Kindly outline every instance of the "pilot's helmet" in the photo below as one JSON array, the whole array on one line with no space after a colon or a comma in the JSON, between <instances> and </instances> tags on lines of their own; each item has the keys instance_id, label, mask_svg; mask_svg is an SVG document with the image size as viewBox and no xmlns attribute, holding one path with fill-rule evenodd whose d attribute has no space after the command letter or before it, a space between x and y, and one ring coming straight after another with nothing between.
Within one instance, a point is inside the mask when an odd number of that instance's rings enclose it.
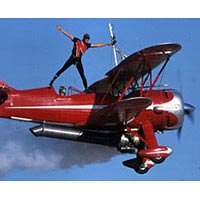
<instances>
[{"instance_id":1,"label":"pilot's helmet","mask_svg":"<svg viewBox=\"0 0 200 200\"><path fill-rule=\"evenodd\" d=\"M59 94L62 95L66 95L66 88L64 86L60 86L59 89Z\"/></svg>"}]
</instances>

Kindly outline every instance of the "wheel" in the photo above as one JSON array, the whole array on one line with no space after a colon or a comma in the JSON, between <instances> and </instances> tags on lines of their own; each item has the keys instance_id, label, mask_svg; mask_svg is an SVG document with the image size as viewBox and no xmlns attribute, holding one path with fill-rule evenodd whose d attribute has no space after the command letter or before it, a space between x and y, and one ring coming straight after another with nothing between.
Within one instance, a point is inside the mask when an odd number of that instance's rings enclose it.
<instances>
[{"instance_id":1,"label":"wheel","mask_svg":"<svg viewBox=\"0 0 200 200\"><path fill-rule=\"evenodd\" d=\"M144 174L148 172L149 170L150 169L144 166L146 165L142 164L141 164L137 170L134 170L139 174Z\"/></svg>"},{"instance_id":2,"label":"wheel","mask_svg":"<svg viewBox=\"0 0 200 200\"><path fill-rule=\"evenodd\" d=\"M165 161L166 158L164 157L153 157L155 158L151 158L151 159L154 163L159 164Z\"/></svg>"}]
</instances>

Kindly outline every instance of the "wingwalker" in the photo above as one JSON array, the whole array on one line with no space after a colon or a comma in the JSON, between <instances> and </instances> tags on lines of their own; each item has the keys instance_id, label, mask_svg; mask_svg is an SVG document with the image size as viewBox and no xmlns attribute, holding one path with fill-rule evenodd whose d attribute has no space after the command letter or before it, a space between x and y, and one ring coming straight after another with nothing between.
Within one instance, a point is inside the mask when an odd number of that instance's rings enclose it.
<instances>
[{"instance_id":1,"label":"wingwalker","mask_svg":"<svg viewBox=\"0 0 200 200\"><path fill-rule=\"evenodd\" d=\"M68 88L68 95L63 95L63 89L61 93L57 93L54 87L48 87L24 90L16 90L0 80L0 117L5 118L29 122L34 122L39 124L35 127L29 129L35 136L40 136L78 141L104 145L108 146L115 147L122 153L131 153L136 154L136 158L122 162L124 165L135 170L137 173L144 174L156 164L161 163L172 153L172 149L166 146L159 145L156 138L156 133L161 133L165 130L181 129L184 119L184 115L191 115L195 109L192 105L185 103L182 96L179 91L172 89L166 89L161 86L156 85L158 80L165 68L171 57L181 49L181 45L172 43L158 45L143 49L127 57L116 46L116 41L113 44L113 49L116 66L108 72L104 78L92 84L87 90L83 91L78 90L72 86ZM111 39L116 40L113 33L112 25L109 24ZM122 60L118 65L116 53L121 55ZM152 72L158 66L158 73L154 76Z\"/></svg>"}]
</instances>

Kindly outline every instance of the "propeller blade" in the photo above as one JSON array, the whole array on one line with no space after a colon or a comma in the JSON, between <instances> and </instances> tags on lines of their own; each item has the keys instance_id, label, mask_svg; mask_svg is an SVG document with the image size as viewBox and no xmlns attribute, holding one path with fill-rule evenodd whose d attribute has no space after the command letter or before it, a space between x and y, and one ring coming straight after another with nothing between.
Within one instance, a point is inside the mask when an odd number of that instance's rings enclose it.
<instances>
[{"instance_id":1,"label":"propeller blade","mask_svg":"<svg viewBox=\"0 0 200 200\"><path fill-rule=\"evenodd\" d=\"M194 113L195 107L193 105L186 103L184 103L184 112L186 116L187 114L187 116L192 123L194 124Z\"/></svg>"},{"instance_id":2,"label":"propeller blade","mask_svg":"<svg viewBox=\"0 0 200 200\"><path fill-rule=\"evenodd\" d=\"M186 103L184 103L184 113L187 115L189 115L194 112L195 108L195 107L190 104Z\"/></svg>"},{"instance_id":3,"label":"propeller blade","mask_svg":"<svg viewBox=\"0 0 200 200\"><path fill-rule=\"evenodd\" d=\"M178 129L177 134L177 136L179 143L181 139L182 130L182 126Z\"/></svg>"},{"instance_id":4,"label":"propeller blade","mask_svg":"<svg viewBox=\"0 0 200 200\"><path fill-rule=\"evenodd\" d=\"M194 122L194 113L195 107L193 105L186 103L184 103L184 113L189 119L193 124ZM178 129L177 133L178 141L180 141L182 132L182 127L184 126L182 126Z\"/></svg>"}]
</instances>

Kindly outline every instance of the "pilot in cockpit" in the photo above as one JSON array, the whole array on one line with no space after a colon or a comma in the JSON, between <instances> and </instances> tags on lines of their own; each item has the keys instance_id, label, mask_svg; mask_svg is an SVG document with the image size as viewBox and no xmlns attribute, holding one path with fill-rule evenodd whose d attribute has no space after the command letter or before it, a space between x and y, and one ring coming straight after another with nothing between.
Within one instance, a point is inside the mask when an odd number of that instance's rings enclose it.
<instances>
[{"instance_id":1,"label":"pilot in cockpit","mask_svg":"<svg viewBox=\"0 0 200 200\"><path fill-rule=\"evenodd\" d=\"M60 86L59 89L59 93L61 96L65 96L66 94L66 88L64 86Z\"/></svg>"}]
</instances>

